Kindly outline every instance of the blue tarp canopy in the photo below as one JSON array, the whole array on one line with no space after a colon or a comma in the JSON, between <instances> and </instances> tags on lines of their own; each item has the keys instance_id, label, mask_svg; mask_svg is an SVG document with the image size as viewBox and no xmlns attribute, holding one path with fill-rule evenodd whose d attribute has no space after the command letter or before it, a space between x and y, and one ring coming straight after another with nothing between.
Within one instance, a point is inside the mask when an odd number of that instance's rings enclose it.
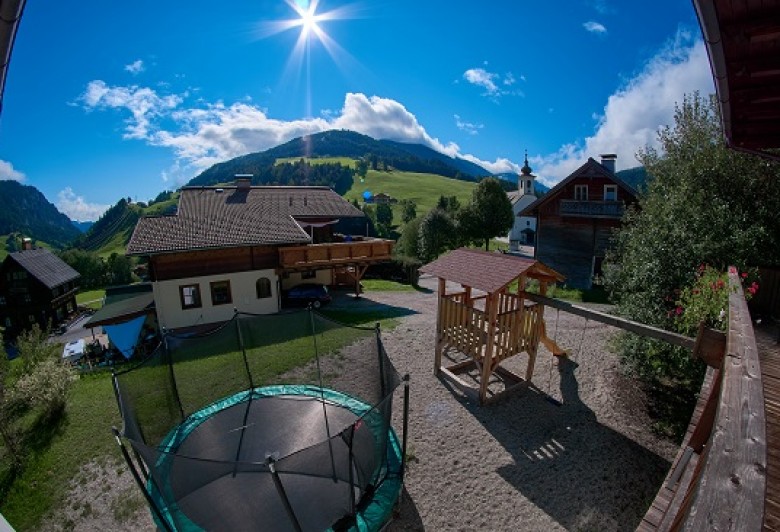
<instances>
[{"instance_id":1,"label":"blue tarp canopy","mask_svg":"<svg viewBox=\"0 0 780 532\"><path fill-rule=\"evenodd\" d=\"M110 325L104 325L103 329L108 336L110 341L122 354L126 359L130 359L134 352L139 339L139 334L146 319L144 315L120 324Z\"/></svg>"}]
</instances>

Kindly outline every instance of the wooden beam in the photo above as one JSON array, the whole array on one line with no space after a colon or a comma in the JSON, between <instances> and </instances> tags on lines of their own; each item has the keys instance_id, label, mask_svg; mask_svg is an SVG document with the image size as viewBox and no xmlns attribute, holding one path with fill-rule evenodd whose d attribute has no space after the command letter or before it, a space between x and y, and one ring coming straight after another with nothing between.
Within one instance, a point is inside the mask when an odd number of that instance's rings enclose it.
<instances>
[{"instance_id":1,"label":"wooden beam","mask_svg":"<svg viewBox=\"0 0 780 532\"><path fill-rule=\"evenodd\" d=\"M436 321L435 346L435 355L434 374L438 376L440 374L442 357L442 353L444 348L443 344L442 319L441 313L442 301L446 294L446 280L443 278L438 278L438 296Z\"/></svg>"},{"instance_id":2,"label":"wooden beam","mask_svg":"<svg viewBox=\"0 0 780 532\"><path fill-rule=\"evenodd\" d=\"M676 333L598 311L582 307L563 301L527 292L524 297L532 301L595 321L616 327L644 336L660 340L692 350L695 345L695 339Z\"/></svg>"}]
</instances>

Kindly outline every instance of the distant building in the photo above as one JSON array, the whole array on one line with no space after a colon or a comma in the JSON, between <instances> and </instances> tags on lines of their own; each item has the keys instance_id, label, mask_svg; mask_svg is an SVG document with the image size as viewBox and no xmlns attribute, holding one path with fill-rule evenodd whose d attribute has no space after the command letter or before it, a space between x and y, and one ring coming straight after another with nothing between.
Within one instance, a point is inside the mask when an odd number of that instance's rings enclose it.
<instances>
[{"instance_id":1,"label":"distant building","mask_svg":"<svg viewBox=\"0 0 780 532\"><path fill-rule=\"evenodd\" d=\"M373 203L378 204L394 204L398 202L398 200L388 194L384 193L380 193L373 196Z\"/></svg>"},{"instance_id":2,"label":"distant building","mask_svg":"<svg viewBox=\"0 0 780 532\"><path fill-rule=\"evenodd\" d=\"M23 242L23 250L8 255L0 267L0 322L6 329L5 336L10 339L37 324L44 329L50 326L56 326L77 310L76 296L80 274L47 249L32 249L30 240L26 238Z\"/></svg>"},{"instance_id":3,"label":"distant building","mask_svg":"<svg viewBox=\"0 0 780 532\"><path fill-rule=\"evenodd\" d=\"M129 242L127 254L149 257L149 278L152 283L157 320L161 327L175 329L222 322L231 318L236 310L254 313L273 313L279 311L281 292L303 282L331 285L345 277L357 285L368 264L389 260L392 247L392 241L354 237L347 239L333 233L333 226L342 218L363 218L365 214L328 187L285 187L251 186L248 179L238 179L235 186L215 187L186 187L182 189L176 215L141 218Z\"/></svg>"},{"instance_id":4,"label":"distant building","mask_svg":"<svg viewBox=\"0 0 780 532\"><path fill-rule=\"evenodd\" d=\"M509 234L510 251L517 251L520 245L534 245L536 234L536 218L532 216L520 216L520 212L522 211L537 199L535 192L535 178L529 165L526 152L524 165L521 169L521 173L518 177L518 190L507 193L509 199L513 209L514 219L514 224Z\"/></svg>"},{"instance_id":5,"label":"distant building","mask_svg":"<svg viewBox=\"0 0 780 532\"><path fill-rule=\"evenodd\" d=\"M537 221L536 245L534 257L564 275L570 287L588 289L602 276L602 263L614 229L619 228L626 206L637 203L637 192L615 175L615 154L605 154L600 163L591 158L547 193L521 211L520 216L534 216Z\"/></svg>"}]
</instances>

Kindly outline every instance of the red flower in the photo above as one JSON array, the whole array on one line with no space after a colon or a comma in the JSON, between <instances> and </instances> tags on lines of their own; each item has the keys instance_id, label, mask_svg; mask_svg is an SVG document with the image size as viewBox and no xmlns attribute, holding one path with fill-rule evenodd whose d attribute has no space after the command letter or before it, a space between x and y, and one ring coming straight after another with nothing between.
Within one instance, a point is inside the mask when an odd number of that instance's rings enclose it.
<instances>
[{"instance_id":1,"label":"red flower","mask_svg":"<svg viewBox=\"0 0 780 532\"><path fill-rule=\"evenodd\" d=\"M745 279L748 277L748 273L746 272L742 272L741 275L742 278Z\"/></svg>"},{"instance_id":2,"label":"red flower","mask_svg":"<svg viewBox=\"0 0 780 532\"><path fill-rule=\"evenodd\" d=\"M676 315L680 316L683 312L683 308L679 306L675 308L675 310Z\"/></svg>"},{"instance_id":3,"label":"red flower","mask_svg":"<svg viewBox=\"0 0 780 532\"><path fill-rule=\"evenodd\" d=\"M725 285L724 281L722 279L718 279L717 283L717 287L720 289L724 287Z\"/></svg>"}]
</instances>

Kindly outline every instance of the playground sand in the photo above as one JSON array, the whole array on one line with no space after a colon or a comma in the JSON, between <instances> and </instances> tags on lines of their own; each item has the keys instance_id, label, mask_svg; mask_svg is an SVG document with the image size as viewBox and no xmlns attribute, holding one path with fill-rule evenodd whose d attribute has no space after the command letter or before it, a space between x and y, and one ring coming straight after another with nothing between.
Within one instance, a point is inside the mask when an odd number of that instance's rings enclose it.
<instances>
[{"instance_id":1,"label":"playground sand","mask_svg":"<svg viewBox=\"0 0 780 532\"><path fill-rule=\"evenodd\" d=\"M389 531L428 530L534 531L569 530L632 530L637 526L661 484L678 446L652 432L644 392L622 372L617 357L606 346L616 329L560 312L546 309L547 331L570 355L558 361L541 345L530 388L513 394L492 405L480 407L433 375L434 330L436 317L436 279L421 278L422 292L371 292L358 299L338 297L332 305L369 310L388 309L401 315L397 328L383 334L384 345L399 372L411 374L409 434L409 464L401 504ZM71 499L41 526L47 530L155 530L141 496L123 464L92 464L74 482ZM332 375L349 366L349 352L341 359L328 361L323 371ZM403 398L399 390L395 399L393 423L400 436ZM525 356L510 360L509 368L524 375ZM338 376L330 384L338 389Z\"/></svg>"}]
</instances>

